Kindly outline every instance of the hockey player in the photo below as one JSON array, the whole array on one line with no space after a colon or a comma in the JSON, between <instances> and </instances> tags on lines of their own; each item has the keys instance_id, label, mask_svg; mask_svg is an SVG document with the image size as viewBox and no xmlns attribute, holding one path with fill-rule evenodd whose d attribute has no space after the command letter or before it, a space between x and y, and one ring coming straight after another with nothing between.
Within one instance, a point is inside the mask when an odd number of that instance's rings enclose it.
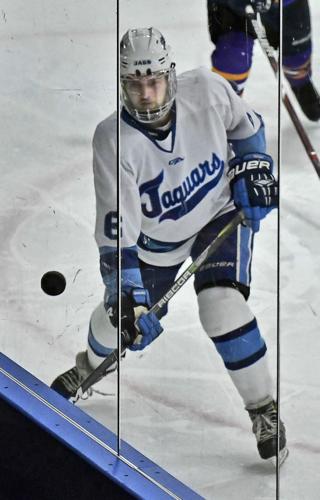
<instances>
[{"instance_id":1,"label":"hockey player","mask_svg":"<svg viewBox=\"0 0 320 500\"><path fill-rule=\"evenodd\" d=\"M261 15L261 19L265 27L268 41L277 50L279 46L279 2L275 0L208 0L208 21L211 40L215 45L215 49L212 53L212 69L229 80L237 84L239 94L241 94L252 65L252 57L255 33L250 23L245 16L245 6L251 4ZM320 120L320 97L312 81L311 59L312 51L310 14L308 0L283 0L283 71L297 99L302 110L309 120L316 121Z\"/></svg>"},{"instance_id":2,"label":"hockey player","mask_svg":"<svg viewBox=\"0 0 320 500\"><path fill-rule=\"evenodd\" d=\"M175 64L162 34L155 28L131 29L123 36L120 47L120 61L122 101L120 147L121 201L121 322L132 338L131 350L141 350L155 340L163 330L158 317L148 311L150 305L158 301L172 284L183 262L190 256L194 259L234 215L237 208L243 208L246 217L245 225L240 226L205 263L195 276L194 285L198 300L200 320L204 329L214 344L224 363L252 421L260 456L266 460L277 454L277 430L280 435L280 448L283 458L287 452L284 423L277 424L277 407L272 395L272 383L267 364L266 345L254 316L247 303L250 289L250 271L254 233L260 229L260 222L277 204L277 183L272 173L272 159L265 151L264 125L261 117L247 106L225 79L204 68L189 71L176 78ZM51 386L68 399L79 385L117 345L117 210L116 188L117 180L117 122L115 113L97 126L93 141L93 161L97 208L96 229L95 234L100 253L100 267L106 290L104 300L91 315L87 350L76 355L76 366L59 376ZM167 308L163 307L161 317L167 313ZM138 331L134 326L138 319Z\"/></svg>"}]
</instances>

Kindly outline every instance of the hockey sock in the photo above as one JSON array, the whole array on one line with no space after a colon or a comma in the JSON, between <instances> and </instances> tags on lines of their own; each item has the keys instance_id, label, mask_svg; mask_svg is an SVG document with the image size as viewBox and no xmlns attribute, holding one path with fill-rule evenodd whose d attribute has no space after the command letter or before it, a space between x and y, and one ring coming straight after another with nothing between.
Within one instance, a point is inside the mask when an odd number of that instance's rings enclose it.
<instances>
[{"instance_id":1,"label":"hockey sock","mask_svg":"<svg viewBox=\"0 0 320 500\"><path fill-rule=\"evenodd\" d=\"M200 320L204 329L213 342L223 361L233 382L244 402L245 406L254 404L271 395L273 391L272 383L266 359L266 345L260 333L256 320L242 295L235 289L224 287L215 287L202 290L198 296Z\"/></svg>"},{"instance_id":2,"label":"hockey sock","mask_svg":"<svg viewBox=\"0 0 320 500\"><path fill-rule=\"evenodd\" d=\"M215 49L212 54L212 70L237 85L237 93L241 94L244 88L245 83L248 77L252 62L252 54L254 41L252 37L243 32L234 32L231 31L220 36L217 41Z\"/></svg>"},{"instance_id":3,"label":"hockey sock","mask_svg":"<svg viewBox=\"0 0 320 500\"><path fill-rule=\"evenodd\" d=\"M113 327L105 310L103 302L101 302L92 313L89 326L87 351L88 353L88 360L91 367L96 368L102 361L106 357L117 347L117 330ZM114 368L113 365L110 369Z\"/></svg>"}]
</instances>

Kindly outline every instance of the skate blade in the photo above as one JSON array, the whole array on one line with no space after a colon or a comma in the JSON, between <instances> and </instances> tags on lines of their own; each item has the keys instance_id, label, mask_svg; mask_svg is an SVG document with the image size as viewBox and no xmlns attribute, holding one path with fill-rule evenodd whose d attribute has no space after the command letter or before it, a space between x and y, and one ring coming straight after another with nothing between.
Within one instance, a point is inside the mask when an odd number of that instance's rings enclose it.
<instances>
[{"instance_id":1,"label":"skate blade","mask_svg":"<svg viewBox=\"0 0 320 500\"><path fill-rule=\"evenodd\" d=\"M73 404L77 403L80 399L85 401L86 400L90 398L93 394L94 391L93 390L91 387L86 390L88 391L83 392L81 386L74 395L69 398L69 401L73 403Z\"/></svg>"},{"instance_id":2,"label":"skate blade","mask_svg":"<svg viewBox=\"0 0 320 500\"><path fill-rule=\"evenodd\" d=\"M287 458L289 454L289 450L285 446L279 453L279 466L281 466ZM273 467L277 467L277 457L273 457L268 460L275 466Z\"/></svg>"}]
</instances>

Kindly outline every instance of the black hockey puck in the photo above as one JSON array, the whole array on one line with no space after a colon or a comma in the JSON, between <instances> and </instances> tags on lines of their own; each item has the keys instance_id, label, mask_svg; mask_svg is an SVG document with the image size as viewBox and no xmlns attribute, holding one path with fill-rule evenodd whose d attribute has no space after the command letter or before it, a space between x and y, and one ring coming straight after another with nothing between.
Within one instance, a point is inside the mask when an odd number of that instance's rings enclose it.
<instances>
[{"instance_id":1,"label":"black hockey puck","mask_svg":"<svg viewBox=\"0 0 320 500\"><path fill-rule=\"evenodd\" d=\"M41 287L44 292L49 295L54 296L59 295L63 293L66 287L66 280L64 275L57 271L49 271L42 276L41 281Z\"/></svg>"}]
</instances>

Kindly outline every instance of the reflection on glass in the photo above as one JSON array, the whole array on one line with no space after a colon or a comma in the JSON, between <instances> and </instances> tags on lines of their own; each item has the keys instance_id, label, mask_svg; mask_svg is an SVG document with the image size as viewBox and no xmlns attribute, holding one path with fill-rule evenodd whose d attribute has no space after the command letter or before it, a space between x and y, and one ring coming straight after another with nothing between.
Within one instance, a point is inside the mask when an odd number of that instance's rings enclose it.
<instances>
[{"instance_id":1,"label":"reflection on glass","mask_svg":"<svg viewBox=\"0 0 320 500\"><path fill-rule=\"evenodd\" d=\"M320 166L320 144L319 123L311 123L320 119L320 100L318 92L320 85L320 40L318 34L320 26L320 7L318 2L313 0L283 2L283 62L285 74L289 83L286 90L296 114L293 118L284 112L282 116L281 213L281 282L281 320L280 324L281 340L281 413L287 421L290 455L287 465L280 470L280 487L281 497L296 500L304 496L311 499L318 498L319 477L318 460L314 458L319 453L320 443L317 432L319 388L316 382L319 378L319 368L316 360L319 349L318 340L319 323L317 319L319 312L320 298L319 287L313 277L319 273L319 254L320 234L318 225L319 215L318 207ZM294 127L298 123L299 136ZM303 484L300 479L302 473L304 478Z\"/></svg>"},{"instance_id":2,"label":"reflection on glass","mask_svg":"<svg viewBox=\"0 0 320 500\"><path fill-rule=\"evenodd\" d=\"M304 115L311 121L318 121L320 118L320 97L312 80L312 48L311 27L310 10L308 0L298 1L284 0L283 5L283 68L285 76L291 88Z\"/></svg>"},{"instance_id":3,"label":"reflection on glass","mask_svg":"<svg viewBox=\"0 0 320 500\"><path fill-rule=\"evenodd\" d=\"M92 376L86 396L94 395L83 403L84 408L107 427L117 434L118 430L118 405L117 368L116 357L105 367L103 362L107 357L110 362L110 355L117 349L118 341L117 319L118 315L118 209L117 152L118 148L116 106L116 52L116 2L108 2L107 9L114 14L110 17L106 11L103 16L105 21L110 20L104 27L104 36L98 39L103 57L99 62L99 69L102 73L102 97L100 115L94 125L92 144L93 172L95 203L95 239L99 252L99 257L95 261L99 266L103 284L99 287L100 293L98 305L92 308L89 325L86 350L77 356L84 358L85 372L79 374L83 377Z\"/></svg>"},{"instance_id":4,"label":"reflection on glass","mask_svg":"<svg viewBox=\"0 0 320 500\"><path fill-rule=\"evenodd\" d=\"M214 32L215 47L212 58L217 75L199 64L208 66L207 11L193 2L178 2L173 6L167 2L139 1L139 9L128 0L121 0L120 5L120 79L122 95L121 131L122 263L122 290L126 297L125 312L128 331L139 333L121 368L122 411L121 416L122 437L207 498L239 498L239 475L245 484L242 497L256 499L261 487L261 477L257 478L255 470L270 471L267 459L275 459L277 452L277 413L275 394L277 340L276 336L277 216L277 183L272 172L277 155L277 82L270 69L265 78L263 54L244 96L240 98L250 66L253 42L244 13L220 2L209 2L210 33ZM184 284L184 277L167 293L177 279L218 234L223 240L217 250L203 262L193 279ZM226 237L223 231L242 207L245 221ZM276 493L275 469L261 475L270 496ZM284 425L280 423L280 446L284 458L286 454ZM157 315L145 310L159 301L162 306ZM265 83L270 81L267 94L274 106L267 104L265 98ZM269 368L266 349L267 343L271 354ZM266 125L266 147L263 123L260 114ZM231 54L240 47L240 55ZM221 75L233 81L232 86ZM253 448L257 439L258 452Z\"/></svg>"}]
</instances>

